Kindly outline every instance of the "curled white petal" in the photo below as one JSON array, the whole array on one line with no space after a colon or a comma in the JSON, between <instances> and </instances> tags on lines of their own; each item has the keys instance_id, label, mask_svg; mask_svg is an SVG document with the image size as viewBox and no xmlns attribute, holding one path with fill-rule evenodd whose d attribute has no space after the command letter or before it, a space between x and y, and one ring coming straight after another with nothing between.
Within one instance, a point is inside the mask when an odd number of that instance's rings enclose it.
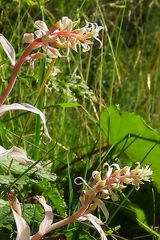
<instances>
[{"instance_id":1,"label":"curled white petal","mask_svg":"<svg viewBox=\"0 0 160 240\"><path fill-rule=\"evenodd\" d=\"M110 166L113 167L114 167L118 170L120 170L120 166L117 164L115 163Z\"/></svg>"},{"instance_id":2,"label":"curled white petal","mask_svg":"<svg viewBox=\"0 0 160 240\"><path fill-rule=\"evenodd\" d=\"M106 219L106 223L109 217L109 213L103 201L97 198L95 198L94 201L97 205L102 211Z\"/></svg>"},{"instance_id":3,"label":"curled white petal","mask_svg":"<svg viewBox=\"0 0 160 240\"><path fill-rule=\"evenodd\" d=\"M13 66L14 66L16 62L15 57L15 51L13 47L9 41L1 34L0 35L0 42L4 50L10 61Z\"/></svg>"},{"instance_id":4,"label":"curled white petal","mask_svg":"<svg viewBox=\"0 0 160 240\"><path fill-rule=\"evenodd\" d=\"M102 46L102 42L99 38L95 36L94 38L99 42L99 48L103 47Z\"/></svg>"},{"instance_id":5,"label":"curled white petal","mask_svg":"<svg viewBox=\"0 0 160 240\"><path fill-rule=\"evenodd\" d=\"M39 115L43 123L44 127L45 134L50 138L48 139L51 139L49 135L48 130L46 124L46 120L44 115L40 110L33 106L29 104L25 103L20 103L22 104L16 103L12 103L14 104L7 105L3 104L5 105L0 106L0 116L1 116L6 112L12 110L23 110L31 112Z\"/></svg>"},{"instance_id":6,"label":"curled white petal","mask_svg":"<svg viewBox=\"0 0 160 240\"><path fill-rule=\"evenodd\" d=\"M103 166L104 169L107 165L108 169L108 170L106 174L107 178L109 178L111 176L113 169L108 163L105 163Z\"/></svg>"},{"instance_id":7,"label":"curled white petal","mask_svg":"<svg viewBox=\"0 0 160 240\"><path fill-rule=\"evenodd\" d=\"M99 171L93 171L92 176L93 180L95 178L97 174L101 174L100 173Z\"/></svg>"},{"instance_id":8,"label":"curled white petal","mask_svg":"<svg viewBox=\"0 0 160 240\"><path fill-rule=\"evenodd\" d=\"M74 179L74 183L77 185L81 185L84 184L88 187L90 188L90 187L86 181L81 177L78 177ZM78 179L78 183L77 181Z\"/></svg>"},{"instance_id":9,"label":"curled white petal","mask_svg":"<svg viewBox=\"0 0 160 240\"><path fill-rule=\"evenodd\" d=\"M30 229L28 225L22 216L22 213L21 206L17 198L10 192L8 195L8 197L9 203L13 213L17 228L17 235L16 240L30 240Z\"/></svg>"},{"instance_id":10,"label":"curled white petal","mask_svg":"<svg viewBox=\"0 0 160 240\"><path fill-rule=\"evenodd\" d=\"M28 158L25 152L21 149L15 146L11 147L13 148L8 149L8 150L1 146L0 147L0 158L4 157L9 156L16 161L20 163L25 165L26 164L33 164L34 162L33 160L29 159ZM40 170L43 168L38 164L37 163L36 167L39 171Z\"/></svg>"},{"instance_id":11,"label":"curled white petal","mask_svg":"<svg viewBox=\"0 0 160 240\"><path fill-rule=\"evenodd\" d=\"M107 238L105 234L105 233L101 227L102 224L103 226L103 222L95 216L91 214L87 214L83 216L78 219L80 221L82 221L89 220L97 230L100 234L101 240L107 240Z\"/></svg>"},{"instance_id":12,"label":"curled white petal","mask_svg":"<svg viewBox=\"0 0 160 240\"><path fill-rule=\"evenodd\" d=\"M52 224L54 215L53 214L52 209L46 202L44 197L42 196L36 196L35 198L38 200L43 207L45 211L45 216L39 227L39 232L43 235L47 232L48 228Z\"/></svg>"},{"instance_id":13,"label":"curled white petal","mask_svg":"<svg viewBox=\"0 0 160 240\"><path fill-rule=\"evenodd\" d=\"M90 46L89 45L85 43L81 43L83 52L86 52L90 50Z\"/></svg>"}]
</instances>

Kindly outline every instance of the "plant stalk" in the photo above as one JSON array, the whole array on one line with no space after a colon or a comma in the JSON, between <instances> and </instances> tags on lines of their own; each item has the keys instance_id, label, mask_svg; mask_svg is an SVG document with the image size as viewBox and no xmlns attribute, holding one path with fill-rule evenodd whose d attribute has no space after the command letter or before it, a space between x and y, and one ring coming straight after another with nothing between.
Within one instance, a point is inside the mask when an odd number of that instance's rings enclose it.
<instances>
[{"instance_id":1,"label":"plant stalk","mask_svg":"<svg viewBox=\"0 0 160 240\"><path fill-rule=\"evenodd\" d=\"M5 102L13 88L16 82L18 73L22 65L26 60L26 59L32 51L35 48L40 45L41 41L42 41L40 37L39 39L34 40L33 42L29 44L27 48L25 50L21 57L19 59L15 66L14 66L10 80L8 85L2 96L0 98L0 106Z\"/></svg>"}]
</instances>

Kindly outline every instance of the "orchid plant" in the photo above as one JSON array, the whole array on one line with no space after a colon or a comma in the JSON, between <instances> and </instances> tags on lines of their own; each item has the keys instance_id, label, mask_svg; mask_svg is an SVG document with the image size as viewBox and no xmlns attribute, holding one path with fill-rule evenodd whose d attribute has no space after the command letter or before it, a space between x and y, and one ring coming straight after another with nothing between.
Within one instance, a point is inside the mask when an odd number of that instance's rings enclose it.
<instances>
[{"instance_id":1,"label":"orchid plant","mask_svg":"<svg viewBox=\"0 0 160 240\"><path fill-rule=\"evenodd\" d=\"M40 110L33 106L29 104L25 103L15 103L8 105L4 104L15 84L17 78L18 72L24 62L29 62L33 64L35 60L36 60L48 57L51 58L55 58L62 57L62 54L60 52L61 49L67 49L67 56L71 48L72 49L78 52L78 43L82 46L84 52L89 51L90 49L90 45L94 43L90 39L94 38L99 41L101 47L102 42L98 39L99 32L104 27L99 26L95 23L86 22L86 24L83 28L77 29L75 28L79 21L73 21L67 17L63 17L61 20L54 24L49 30L45 22L39 20L34 23L34 26L37 30L33 33L25 33L23 39L23 43L29 43L28 47L24 51L22 55L16 63L16 56L15 51L13 47L9 41L0 33L0 42L13 67L11 78L8 85L6 89L0 98L0 117L6 112L12 110L23 110L31 112L39 115L42 121L44 126L45 134L50 138L46 124L46 120L44 114ZM6 154L8 154L7 150L1 146L2 155L0 152L0 157L4 155L4 150ZM13 152L14 147L8 151ZM22 159L24 159L24 153L20 152L22 153ZM57 70L55 70L53 74L57 74ZM28 163L27 156L25 162ZM24 161L20 161L23 165ZM17 159L14 157L15 161Z\"/></svg>"},{"instance_id":2,"label":"orchid plant","mask_svg":"<svg viewBox=\"0 0 160 240\"><path fill-rule=\"evenodd\" d=\"M101 209L105 217L105 221L107 222L109 215L108 211L102 199L108 199L110 198L114 201L118 200L118 193L124 190L128 185L132 185L139 189L140 185L146 182L150 182L150 178L152 174L152 171L149 166L140 167L139 162L133 170L128 165L122 168L117 164L112 164L111 167L108 163L104 164L104 168L109 168L103 174L97 170L92 173L92 181L88 184L83 178L79 177L75 179L75 184L84 184L84 190L82 190L80 198L81 206L79 209L70 216L58 222L53 223L53 215L52 208L46 204L45 198L42 196L37 196L36 198L40 203L43 207L45 212L45 216L39 227L39 231L34 235L30 237L30 230L29 226L26 222L22 216L22 211L21 206L18 200L12 192L8 192L8 197L9 201L14 217L17 227L17 235L16 240L21 240L23 237L23 240L37 240L41 239L44 235L56 229L75 221L89 221L99 233L102 240L107 240L105 232L102 228L104 224L101 220L92 214L92 213L97 207Z\"/></svg>"},{"instance_id":3,"label":"orchid plant","mask_svg":"<svg viewBox=\"0 0 160 240\"><path fill-rule=\"evenodd\" d=\"M111 198L114 201L118 200L118 193L124 190L128 185L132 185L139 189L140 185L146 182L150 182L152 171L149 166L141 167L139 163L133 170L128 166L121 168L117 163L110 166L107 162L104 166L108 170L103 172L93 171L91 183L87 183L83 178L79 177L74 180L77 185L83 184L84 188L81 193L80 200L81 206L78 210L68 217L53 224L53 214L51 206L49 206L43 196L38 196L34 198L43 206L45 212L45 216L39 227L39 231L35 234L31 235L30 227L22 216L22 209L19 201L11 191L8 192L8 200L13 213L17 228L17 235L16 240L39 240L46 234L56 229L75 221L89 221L98 231L102 240L107 240L106 234L102 227L105 224L98 218L92 214L96 208L100 208L104 215L106 223L109 217L110 216L103 200ZM36 30L34 33L24 33L23 42L29 44L24 51L22 55L17 62L15 58L16 54L14 49L7 39L0 33L0 42L13 67L11 78L6 89L0 98L0 117L7 111L14 110L25 110L39 115L43 123L46 135L50 138L47 128L45 116L40 110L29 104L25 103L14 103L6 106L4 103L15 85L18 73L23 63L28 62L33 64L35 60L49 57L52 58L64 57L68 55L70 50L78 51L78 45L81 45L83 52L90 51L90 46L93 42L92 39L97 39L101 48L102 43L98 36L103 27L93 23L86 22L85 26L81 28L76 28L79 22L80 21L73 21L67 17L63 17L49 29L45 22L39 20L34 23ZM0 147L0 158L8 156L22 164L29 164L33 163L33 160L29 159L24 151L19 148L14 146L8 150L1 146ZM37 164L37 169L40 170L41 166Z\"/></svg>"}]
</instances>

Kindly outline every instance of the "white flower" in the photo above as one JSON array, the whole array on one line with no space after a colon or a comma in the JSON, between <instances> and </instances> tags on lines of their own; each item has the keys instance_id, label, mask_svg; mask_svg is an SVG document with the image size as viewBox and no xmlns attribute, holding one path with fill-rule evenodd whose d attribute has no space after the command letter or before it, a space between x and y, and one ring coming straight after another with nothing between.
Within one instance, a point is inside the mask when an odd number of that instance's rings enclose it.
<instances>
[{"instance_id":1,"label":"white flower","mask_svg":"<svg viewBox=\"0 0 160 240\"><path fill-rule=\"evenodd\" d=\"M99 34L99 33L103 28L102 26L98 26L97 23L93 23L86 21L86 24L83 28L75 30L75 32L76 32L82 37L78 39L80 40L78 41L80 41L83 48L84 53L85 52L90 50L90 46L88 45L92 44L92 40L91 42L90 39L93 38L97 40L100 44L100 47L102 47L102 41L98 38Z\"/></svg>"},{"instance_id":2,"label":"white flower","mask_svg":"<svg viewBox=\"0 0 160 240\"><path fill-rule=\"evenodd\" d=\"M88 37L92 37L96 39L100 44L100 48L102 45L102 41L98 38L99 34L100 31L104 29L103 28L102 26L98 26L97 23L91 23L87 21L86 20L86 25L85 27L87 31Z\"/></svg>"},{"instance_id":3,"label":"white flower","mask_svg":"<svg viewBox=\"0 0 160 240\"><path fill-rule=\"evenodd\" d=\"M34 34L32 33L25 33L23 36L22 42L25 43L30 43L34 41Z\"/></svg>"},{"instance_id":4,"label":"white flower","mask_svg":"<svg viewBox=\"0 0 160 240\"><path fill-rule=\"evenodd\" d=\"M78 21L73 21L67 17L65 16L61 18L63 19L58 22L59 24L59 29L61 30L65 30L65 29L69 32L73 30L73 28L79 23L79 19Z\"/></svg>"}]
</instances>

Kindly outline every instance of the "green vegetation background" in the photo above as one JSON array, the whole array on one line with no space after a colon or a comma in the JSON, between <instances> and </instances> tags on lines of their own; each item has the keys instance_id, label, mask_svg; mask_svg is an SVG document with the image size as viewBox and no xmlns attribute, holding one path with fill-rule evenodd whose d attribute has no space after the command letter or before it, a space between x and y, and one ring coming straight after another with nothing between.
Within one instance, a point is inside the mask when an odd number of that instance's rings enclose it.
<instances>
[{"instance_id":1,"label":"green vegetation background","mask_svg":"<svg viewBox=\"0 0 160 240\"><path fill-rule=\"evenodd\" d=\"M113 152L112 156L105 155L110 146L104 135L100 130L100 114L103 110L112 105L119 105L120 109L138 114L153 128L159 131L160 107L160 27L160 2L155 0L139 0L135 1L127 0L118 1L98 0L87 0L81 1L67 0L50 0L46 1L16 0L11 1L0 0L0 31L13 45L17 54L17 60L26 46L22 43L23 33L34 31L33 22L43 18L49 27L64 16L67 16L74 20L81 19L80 27L85 25L85 21L94 22L104 26L104 30L100 37L103 41L103 48L99 49L99 44L95 42L90 52L84 53L80 51L78 54L72 51L68 57L57 60L55 64L62 72L56 77L50 76L48 83L36 105L44 111L46 115L49 132L53 140L50 144L41 134L41 126L38 118L20 113L11 113L2 118L0 124L0 145L9 148L14 145L24 148L32 159L39 160L48 167L49 175L39 176L34 173L24 176L17 184L17 195L24 204L24 217L32 225L32 229L36 230L42 217L42 209L34 204L33 197L38 194L43 194L56 213L55 220L72 213L78 204L80 186L74 186L74 178L78 176L90 178L92 171L99 168L100 164L106 161L113 162L117 153ZM113 233L125 237L121 239L156 239L152 233L146 231L145 227L137 223L136 218L157 230L159 226L159 195L156 188L149 186L144 186L140 192L134 191L131 196L132 204L128 201L128 207L124 204L107 202L111 219L109 227L121 226L119 230ZM27 63L22 68L15 87L7 102L26 102L34 104L48 65L43 61L35 63L35 70L32 70ZM74 225L56 231L53 236L60 235L60 239L98 239L98 234L87 226L75 223ZM0 203L1 207L0 220L0 235L2 240L12 239L16 236L14 220L4 197ZM11 68L2 49L0 49L0 93L4 90L8 83L11 72ZM13 178L17 178L24 170L16 164L11 173ZM1 193L13 180L1 178L0 182L2 186ZM131 160L124 153L119 156L121 163L131 164ZM0 166L1 176L6 168L5 163ZM79 104L69 104L74 102ZM108 239L113 239L111 235Z\"/></svg>"}]
</instances>

